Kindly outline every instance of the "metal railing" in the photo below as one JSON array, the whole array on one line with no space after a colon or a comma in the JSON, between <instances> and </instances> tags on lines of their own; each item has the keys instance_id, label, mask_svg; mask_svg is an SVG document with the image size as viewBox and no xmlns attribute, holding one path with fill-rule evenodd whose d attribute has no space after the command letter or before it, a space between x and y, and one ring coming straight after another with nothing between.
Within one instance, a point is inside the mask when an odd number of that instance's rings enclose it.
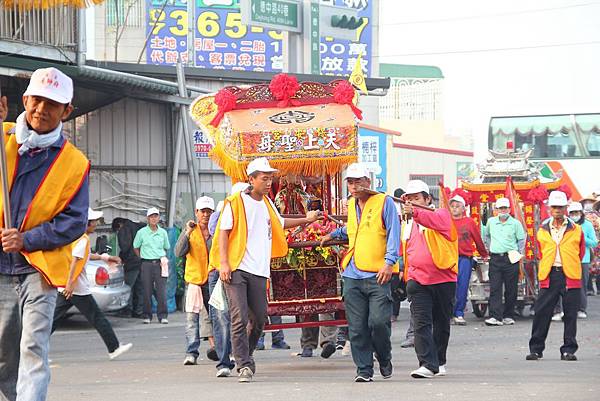
<instances>
[{"instance_id":1,"label":"metal railing","mask_svg":"<svg viewBox=\"0 0 600 401\"><path fill-rule=\"evenodd\" d=\"M10 8L4 8L0 6L0 41L5 40L21 42L31 45L44 45L66 50L77 51L77 32L78 10L68 7L62 7L52 8L45 10L36 10L20 11L17 6Z\"/></svg>"}]
</instances>

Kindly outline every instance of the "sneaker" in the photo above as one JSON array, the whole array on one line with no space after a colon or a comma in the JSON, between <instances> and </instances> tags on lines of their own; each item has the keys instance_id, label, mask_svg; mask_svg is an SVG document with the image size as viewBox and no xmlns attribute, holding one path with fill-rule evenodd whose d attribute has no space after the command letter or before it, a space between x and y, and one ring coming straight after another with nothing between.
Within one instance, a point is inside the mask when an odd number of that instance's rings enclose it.
<instances>
[{"instance_id":1,"label":"sneaker","mask_svg":"<svg viewBox=\"0 0 600 401\"><path fill-rule=\"evenodd\" d=\"M183 365L186 366L192 365L196 365L197 359L197 358L192 355L187 355L184 360Z\"/></svg>"},{"instance_id":2,"label":"sneaker","mask_svg":"<svg viewBox=\"0 0 600 401\"><path fill-rule=\"evenodd\" d=\"M577 316L578 319L587 319L587 315L586 312L582 311L578 311Z\"/></svg>"},{"instance_id":3,"label":"sneaker","mask_svg":"<svg viewBox=\"0 0 600 401\"><path fill-rule=\"evenodd\" d=\"M343 348L342 353L343 356L350 356L351 354L351 343L348 341L347 341Z\"/></svg>"},{"instance_id":4,"label":"sneaker","mask_svg":"<svg viewBox=\"0 0 600 401\"><path fill-rule=\"evenodd\" d=\"M511 318L504 318L502 321L503 325L513 325L515 324L515 320Z\"/></svg>"},{"instance_id":5,"label":"sneaker","mask_svg":"<svg viewBox=\"0 0 600 401\"><path fill-rule=\"evenodd\" d=\"M320 356L325 359L329 358L332 355L336 352L336 348L334 344L331 342L329 342L324 345L321 353Z\"/></svg>"},{"instance_id":6,"label":"sneaker","mask_svg":"<svg viewBox=\"0 0 600 401\"><path fill-rule=\"evenodd\" d=\"M242 367L240 371L238 377L238 381L241 383L246 383L251 382L253 377L253 373L251 369L248 367Z\"/></svg>"},{"instance_id":7,"label":"sneaker","mask_svg":"<svg viewBox=\"0 0 600 401\"><path fill-rule=\"evenodd\" d=\"M345 345L346 341L337 341L336 344L336 350L343 350Z\"/></svg>"},{"instance_id":8,"label":"sneaker","mask_svg":"<svg viewBox=\"0 0 600 401\"><path fill-rule=\"evenodd\" d=\"M561 322L564 315L564 314L565 313L562 312L554 314L551 320L557 322Z\"/></svg>"},{"instance_id":9,"label":"sneaker","mask_svg":"<svg viewBox=\"0 0 600 401\"><path fill-rule=\"evenodd\" d=\"M231 370L228 368L222 368L218 370L216 374L216 377L220 378L221 377L230 377L231 375Z\"/></svg>"},{"instance_id":10,"label":"sneaker","mask_svg":"<svg viewBox=\"0 0 600 401\"><path fill-rule=\"evenodd\" d=\"M207 358L213 361L219 361L219 358L217 353L215 347L209 347L211 348L207 349L206 354Z\"/></svg>"},{"instance_id":11,"label":"sneaker","mask_svg":"<svg viewBox=\"0 0 600 401\"><path fill-rule=\"evenodd\" d=\"M485 324L488 326L501 326L504 324L503 321L498 320L495 318L492 317L485 320Z\"/></svg>"},{"instance_id":12,"label":"sneaker","mask_svg":"<svg viewBox=\"0 0 600 401\"><path fill-rule=\"evenodd\" d=\"M400 347L403 348L410 348L414 347L414 339L412 336L411 338L407 338L400 343Z\"/></svg>"},{"instance_id":13,"label":"sneaker","mask_svg":"<svg viewBox=\"0 0 600 401\"><path fill-rule=\"evenodd\" d=\"M393 366L391 361L388 362L388 363L384 365L380 364L380 373L383 378L384 379L388 379L392 377L393 371Z\"/></svg>"},{"instance_id":14,"label":"sneaker","mask_svg":"<svg viewBox=\"0 0 600 401\"><path fill-rule=\"evenodd\" d=\"M151 323L151 319L147 318L146 318L144 319L143 320L143 324L149 324Z\"/></svg>"},{"instance_id":15,"label":"sneaker","mask_svg":"<svg viewBox=\"0 0 600 401\"><path fill-rule=\"evenodd\" d=\"M373 382L373 378L370 376L366 374L359 374L354 378L354 382L360 383Z\"/></svg>"},{"instance_id":16,"label":"sneaker","mask_svg":"<svg viewBox=\"0 0 600 401\"><path fill-rule=\"evenodd\" d=\"M274 349L278 349L287 350L291 348L285 341L278 341L280 342L273 343L271 348Z\"/></svg>"},{"instance_id":17,"label":"sneaker","mask_svg":"<svg viewBox=\"0 0 600 401\"><path fill-rule=\"evenodd\" d=\"M526 360L531 361L535 360L539 360L543 358L543 354L542 353L532 352L526 356Z\"/></svg>"},{"instance_id":18,"label":"sneaker","mask_svg":"<svg viewBox=\"0 0 600 401\"><path fill-rule=\"evenodd\" d=\"M574 354L570 353L562 353L561 356L561 360L570 361L577 361L577 357Z\"/></svg>"},{"instance_id":19,"label":"sneaker","mask_svg":"<svg viewBox=\"0 0 600 401\"><path fill-rule=\"evenodd\" d=\"M463 316L455 316L453 319L454 324L457 325L463 326L467 324L467 323Z\"/></svg>"},{"instance_id":20,"label":"sneaker","mask_svg":"<svg viewBox=\"0 0 600 401\"><path fill-rule=\"evenodd\" d=\"M113 360L130 350L133 346L131 342L127 344L120 344L118 348L109 354L110 361L111 360Z\"/></svg>"},{"instance_id":21,"label":"sneaker","mask_svg":"<svg viewBox=\"0 0 600 401\"><path fill-rule=\"evenodd\" d=\"M438 373L435 373L435 376L445 376L447 375L447 371L445 367L445 365L440 365L439 368Z\"/></svg>"},{"instance_id":22,"label":"sneaker","mask_svg":"<svg viewBox=\"0 0 600 401\"><path fill-rule=\"evenodd\" d=\"M308 358L313 356L313 350L310 348L304 348L301 353L298 354L299 356Z\"/></svg>"},{"instance_id":23,"label":"sneaker","mask_svg":"<svg viewBox=\"0 0 600 401\"><path fill-rule=\"evenodd\" d=\"M165 318L163 319L162 319L158 322L161 324L166 324L170 323L167 321L169 320Z\"/></svg>"},{"instance_id":24,"label":"sneaker","mask_svg":"<svg viewBox=\"0 0 600 401\"><path fill-rule=\"evenodd\" d=\"M411 377L416 378L432 378L434 377L434 373L430 370L427 368L423 366L411 372Z\"/></svg>"}]
</instances>

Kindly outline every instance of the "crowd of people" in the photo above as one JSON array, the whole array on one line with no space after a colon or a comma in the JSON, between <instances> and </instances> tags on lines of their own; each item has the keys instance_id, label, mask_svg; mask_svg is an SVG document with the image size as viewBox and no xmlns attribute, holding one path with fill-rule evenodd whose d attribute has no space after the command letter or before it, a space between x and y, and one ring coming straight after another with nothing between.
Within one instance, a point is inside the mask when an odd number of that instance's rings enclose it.
<instances>
[{"instance_id":1,"label":"crowd of people","mask_svg":"<svg viewBox=\"0 0 600 401\"><path fill-rule=\"evenodd\" d=\"M103 213L89 209L88 159L62 136L62 123L72 111L73 85L71 79L55 68L36 70L23 97L24 111L13 124L3 124L10 189L10 218L5 214L1 232L0 279L0 395L7 400L45 400L49 381L48 346L51 333L69 308L76 306L100 334L112 360L133 347L120 341L92 297L83 268L90 258L124 264L126 281L133 288L126 315L142 318L146 325L153 321L152 296L157 299L156 318L160 324L168 324L166 293L169 241L157 208L147 209L147 224L142 226L121 218L112 222L120 243L120 257L92 253L89 239ZM320 345L322 358L328 358L348 341L356 371L354 382L373 382L376 364L383 380L393 376L391 328L401 293L405 292L410 305L410 328L403 346L414 346L418 367L409 374L416 379L447 375L447 351L452 323L463 325L474 250L489 263L490 293L490 317L484 322L490 326L514 325L520 261L525 252L525 233L520 222L510 215L510 200L503 198L495 200L495 216L489 219L481 232L466 212L466 200L457 194L448 201L448 207L434 208L429 186L421 180L409 180L398 205L392 197L366 190L372 186L366 165L355 163L347 168L346 179L349 194L347 223L322 237L322 245L333 239L348 240L348 250L341 262L344 304L348 328L320 328L303 330L300 355L308 357ZM185 365L197 364L201 338L208 338L210 358L216 361L217 377L230 377L236 368L239 382L250 382L257 371L254 351L264 348L263 329L267 318L267 285L271 272L271 258L287 256L288 246L285 230L313 223L322 217L306 203L306 192L290 177L283 188L292 198L269 199L276 172L266 158L257 158L247 165L248 182L235 184L229 197L216 207L213 199L203 196L195 204L195 219L187 222L175 246L175 254L185 259ZM547 201L551 216L541 224L536 236L539 247L539 294L536 301L527 361L542 359L551 320L558 315L564 322L564 342L560 349L561 360L577 361L576 319L586 317L586 299L599 227L594 200L570 201L562 191L553 191ZM219 290L228 308L215 308L208 300ZM273 333L273 348L289 349L281 333ZM0 100L0 118L6 118L6 98ZM302 218L283 218L286 213L305 213ZM323 315L307 318L328 320L334 317Z\"/></svg>"}]
</instances>

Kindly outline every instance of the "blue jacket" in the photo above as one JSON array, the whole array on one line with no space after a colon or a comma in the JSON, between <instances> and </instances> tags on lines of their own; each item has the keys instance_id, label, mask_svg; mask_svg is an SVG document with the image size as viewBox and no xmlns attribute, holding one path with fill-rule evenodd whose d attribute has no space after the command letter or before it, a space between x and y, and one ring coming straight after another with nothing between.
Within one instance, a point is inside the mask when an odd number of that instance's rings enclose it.
<instances>
[{"instance_id":1,"label":"blue jacket","mask_svg":"<svg viewBox=\"0 0 600 401\"><path fill-rule=\"evenodd\" d=\"M89 178L86 177L81 187L65 210L59 214L52 220L35 227L23 233L24 248L26 251L49 250L66 245L76 240L85 232L87 224L89 201ZM65 140L62 136L49 148L32 150L20 156L16 174L10 194L10 203L12 222L12 227L20 227L29 206L43 178L60 151ZM7 275L13 275L31 273L36 271L25 259L20 253L8 254L4 253L0 246L0 274Z\"/></svg>"},{"instance_id":2,"label":"blue jacket","mask_svg":"<svg viewBox=\"0 0 600 401\"><path fill-rule=\"evenodd\" d=\"M588 220L584 220L584 221L581 225L585 240L586 249L584 258L582 259L582 263L591 263L591 250L598 245L598 240L595 233L595 230L592 223Z\"/></svg>"}]
</instances>

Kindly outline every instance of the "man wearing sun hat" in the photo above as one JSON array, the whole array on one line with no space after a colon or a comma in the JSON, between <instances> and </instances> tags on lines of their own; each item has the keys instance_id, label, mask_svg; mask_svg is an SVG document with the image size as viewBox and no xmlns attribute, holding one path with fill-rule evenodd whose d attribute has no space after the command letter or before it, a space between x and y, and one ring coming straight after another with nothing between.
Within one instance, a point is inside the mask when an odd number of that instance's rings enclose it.
<instances>
[{"instance_id":1,"label":"man wearing sun hat","mask_svg":"<svg viewBox=\"0 0 600 401\"><path fill-rule=\"evenodd\" d=\"M396 207L391 197L381 194L372 194L363 190L371 188L370 172L362 162L349 165L346 174L348 190L352 196L348 203L348 221L346 226L335 230L322 238L322 243L331 239L349 239L349 250L342 261L343 295L353 360L356 367L355 382L364 383L373 381L374 367L374 352L379 364L379 371L384 379L392 378L393 370L391 358L391 327L392 307L391 280L393 272L398 273L396 262L398 258L400 227Z\"/></svg>"},{"instance_id":2,"label":"man wearing sun hat","mask_svg":"<svg viewBox=\"0 0 600 401\"><path fill-rule=\"evenodd\" d=\"M532 333L529 343L530 354L526 356L526 360L538 360L542 358L554 308L562 294L564 314L563 320L564 326L563 344L560 349L561 360L576 361L578 357L574 355L578 348L576 339L577 321L577 314L580 303L580 299L582 268L581 261L585 253L585 240L581 227L566 217L568 203L566 194L560 191L552 191L549 196L548 203L551 208L551 218L544 222L537 232L537 238L539 246L539 256L538 277L540 289L535 305L535 314L532 326Z\"/></svg>"},{"instance_id":3,"label":"man wearing sun hat","mask_svg":"<svg viewBox=\"0 0 600 401\"><path fill-rule=\"evenodd\" d=\"M24 111L17 119L16 124L3 123L10 193L11 226L17 228L2 228L2 250L0 254L0 399L45 400L50 376L48 361L48 347L57 293L55 287L66 285L71 255L70 245L86 231L89 200L88 178L89 162L83 154L63 137L62 122L67 119L72 111L73 84L71 79L55 68L35 70L23 98ZM0 117L5 118L8 109L4 97L0 103Z\"/></svg>"},{"instance_id":4,"label":"man wearing sun hat","mask_svg":"<svg viewBox=\"0 0 600 401\"><path fill-rule=\"evenodd\" d=\"M168 314L167 308L166 293L167 275L162 266L167 250L171 248L166 230L159 226L160 216L160 211L155 207L150 207L146 212L148 225L137 231L133 244L134 252L142 259L141 275L144 291L144 318L143 323L147 324L151 323L152 317L152 298L154 287L156 287L157 309L157 318L160 324L168 324L167 316Z\"/></svg>"},{"instance_id":5,"label":"man wearing sun hat","mask_svg":"<svg viewBox=\"0 0 600 401\"><path fill-rule=\"evenodd\" d=\"M288 249L284 229L310 223L318 219L318 214L313 211L307 213L306 218L290 219L283 219L271 201L267 196L271 189L274 174L277 170L271 167L267 159L263 157L255 159L248 164L246 171L249 178L250 187L227 198L218 222L210 254L211 263L218 269L227 294L231 323L231 340L233 352L239 374L237 379L242 383L251 382L256 369L253 354L263 329L267 313L266 284L270 274L270 262L272 257L282 257L287 255Z\"/></svg>"}]
</instances>

